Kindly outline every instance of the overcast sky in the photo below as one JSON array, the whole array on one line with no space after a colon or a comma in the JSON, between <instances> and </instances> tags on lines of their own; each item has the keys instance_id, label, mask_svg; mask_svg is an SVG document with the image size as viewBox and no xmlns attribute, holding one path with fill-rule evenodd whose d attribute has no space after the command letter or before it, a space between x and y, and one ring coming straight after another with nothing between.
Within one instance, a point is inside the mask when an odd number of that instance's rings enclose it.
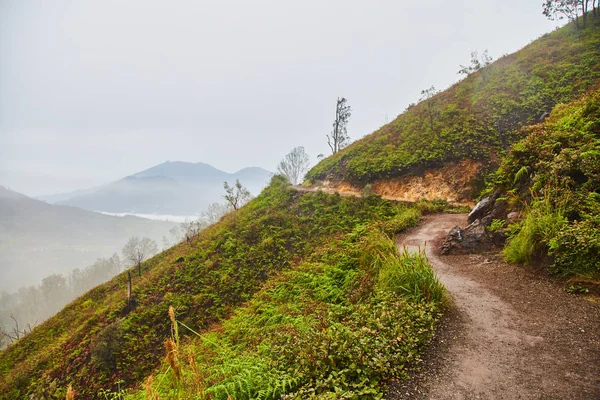
<instances>
[{"instance_id":1,"label":"overcast sky","mask_svg":"<svg viewBox=\"0 0 600 400\"><path fill-rule=\"evenodd\" d=\"M329 153L325 137L333 122L336 96L346 97L353 110L348 132L353 140L362 137L401 113L409 103L417 101L421 90L433 85L442 90L458 80L459 65L468 63L471 51L488 49L493 57L515 51L556 26L541 15L541 0L390 1L320 0L159 1L143 0L54 1L0 0L0 183L32 196L93 186L114 180L168 160L201 161L230 172L249 166L260 166L274 171L276 163L294 146L303 145L314 162L318 153Z\"/></svg>"}]
</instances>

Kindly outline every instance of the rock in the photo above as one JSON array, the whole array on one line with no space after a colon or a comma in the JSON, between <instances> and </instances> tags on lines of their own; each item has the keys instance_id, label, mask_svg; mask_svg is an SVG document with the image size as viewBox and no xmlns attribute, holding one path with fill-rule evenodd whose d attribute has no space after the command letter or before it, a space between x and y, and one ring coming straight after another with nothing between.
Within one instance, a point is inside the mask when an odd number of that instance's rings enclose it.
<instances>
[{"instance_id":1,"label":"rock","mask_svg":"<svg viewBox=\"0 0 600 400\"><path fill-rule=\"evenodd\" d=\"M441 254L464 254L475 253L491 249L494 245L495 241L493 236L486 228L480 219L476 219L476 220L464 229L464 230L457 226L453 228L448 234L441 248Z\"/></svg>"},{"instance_id":2,"label":"rock","mask_svg":"<svg viewBox=\"0 0 600 400\"><path fill-rule=\"evenodd\" d=\"M455 248L456 249L461 248L462 240L464 236L463 231L460 227L456 226L450 230L441 248L441 254L451 254Z\"/></svg>"},{"instance_id":3,"label":"rock","mask_svg":"<svg viewBox=\"0 0 600 400\"><path fill-rule=\"evenodd\" d=\"M475 220L483 218L493 207L495 203L495 199L497 196L494 192L494 195L487 195L482 198L468 215L468 223L470 224L474 222Z\"/></svg>"},{"instance_id":4,"label":"rock","mask_svg":"<svg viewBox=\"0 0 600 400\"><path fill-rule=\"evenodd\" d=\"M508 225L516 222L519 220L520 216L518 212L514 211L508 214L506 220Z\"/></svg>"}]
</instances>

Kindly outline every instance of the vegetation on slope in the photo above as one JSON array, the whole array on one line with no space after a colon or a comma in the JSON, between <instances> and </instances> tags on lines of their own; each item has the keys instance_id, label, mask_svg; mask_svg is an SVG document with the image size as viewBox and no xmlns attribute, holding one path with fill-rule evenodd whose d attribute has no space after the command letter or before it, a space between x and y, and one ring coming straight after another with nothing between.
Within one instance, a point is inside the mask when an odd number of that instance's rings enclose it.
<instances>
[{"instance_id":1,"label":"vegetation on slope","mask_svg":"<svg viewBox=\"0 0 600 400\"><path fill-rule=\"evenodd\" d=\"M282 273L272 280L245 306L239 309L223 325L195 338L188 345L180 345L177 332L186 331L186 325L174 321L174 334L167 347L168 355L161 374L149 378L144 390L128 397L134 399L154 398L211 399L278 399L283 395L288 399L324 398L380 398L389 379L405 377L407 369L417 361L420 348L431 336L443 297L443 289L435 277L425 257L421 254L398 253L395 243L382 232L390 223L360 224L350 233L328 244L294 268ZM391 225L406 227L418 221L418 214L411 208L399 213Z\"/></svg>"},{"instance_id":2,"label":"vegetation on slope","mask_svg":"<svg viewBox=\"0 0 600 400\"><path fill-rule=\"evenodd\" d=\"M141 278L133 276L133 295L136 305L131 311L126 306L127 274L121 274L111 281L92 290L69 305L58 314L38 327L30 334L4 351L0 357L0 397L8 399L21 398L31 395L41 399L63 398L68 384L76 388L79 398L96 398L101 389L117 390L119 380L125 388L139 383L156 368L163 356L163 342L170 332L170 322L166 317L169 306L176 308L179 321L197 332L205 331L228 316L240 305L249 301L268 279L293 266L301 265L312 256L312 262L324 262L314 254L317 249L324 249L360 225L375 221L390 221L381 228L390 233L407 226L399 218L415 224L419 216L412 211L405 217L397 217L405 211L404 207L373 197L358 199L320 193L301 193L288 189L286 181L277 176L263 193L243 208L227 216L219 223L208 228L189 244L184 243L160 254L143 264ZM307 316L305 326L315 321ZM327 304L320 309L327 310Z\"/></svg>"},{"instance_id":3,"label":"vegetation on slope","mask_svg":"<svg viewBox=\"0 0 600 400\"><path fill-rule=\"evenodd\" d=\"M507 195L499 201L508 201L511 208L521 210L525 218L508 229L512 232L505 249L506 258L510 261L520 263L530 263L550 256L551 271L563 275L577 275L600 280L600 90L596 90L577 101L556 107L546 122L527 129L528 136L516 144L497 172L496 185L504 189Z\"/></svg>"},{"instance_id":4,"label":"vegetation on slope","mask_svg":"<svg viewBox=\"0 0 600 400\"><path fill-rule=\"evenodd\" d=\"M316 165L306 176L311 181L330 179L362 184L376 179L395 177L467 158L498 166L499 157L511 144L522 138L518 130L524 126L539 122L556 104L568 102L584 94L600 80L600 26L590 25L589 29L579 30L571 24L545 35L514 54L504 56L441 93L410 107L395 120Z\"/></svg>"}]
</instances>

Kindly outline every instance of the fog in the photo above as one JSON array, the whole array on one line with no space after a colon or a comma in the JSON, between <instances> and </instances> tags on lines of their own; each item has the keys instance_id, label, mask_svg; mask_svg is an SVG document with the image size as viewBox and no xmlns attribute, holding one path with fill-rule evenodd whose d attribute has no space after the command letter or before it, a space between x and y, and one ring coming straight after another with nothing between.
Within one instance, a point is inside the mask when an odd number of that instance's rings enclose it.
<instances>
[{"instance_id":1,"label":"fog","mask_svg":"<svg viewBox=\"0 0 600 400\"><path fill-rule=\"evenodd\" d=\"M315 162L317 154L329 152L325 139L333 120L336 97L345 96L354 110L348 131L353 140L368 134L418 99L421 90L434 85L441 90L457 80L459 65L468 63L471 51L488 49L495 58L520 48L555 25L542 16L539 2L477 0L428 2L312 0L291 3L272 0L250 1L162 1L144 0L62 1L4 0L0 4L0 183L32 196L92 187L115 180L167 160L203 161L229 172L253 165L271 169L294 146L303 145Z\"/></svg>"}]
</instances>

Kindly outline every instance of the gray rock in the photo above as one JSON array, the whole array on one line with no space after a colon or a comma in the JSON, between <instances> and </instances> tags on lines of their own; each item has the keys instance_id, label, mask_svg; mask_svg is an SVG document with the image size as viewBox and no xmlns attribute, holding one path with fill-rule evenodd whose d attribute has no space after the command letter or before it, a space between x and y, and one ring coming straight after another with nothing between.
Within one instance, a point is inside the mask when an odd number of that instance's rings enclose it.
<instances>
[{"instance_id":1,"label":"gray rock","mask_svg":"<svg viewBox=\"0 0 600 400\"><path fill-rule=\"evenodd\" d=\"M482 221L477 219L463 230L459 227L454 227L448 234L441 248L441 254L466 254L479 252L489 250L493 247L496 241L493 234L488 231Z\"/></svg>"},{"instance_id":2,"label":"gray rock","mask_svg":"<svg viewBox=\"0 0 600 400\"><path fill-rule=\"evenodd\" d=\"M508 214L506 220L509 225L518 221L520 217L520 215L518 212L514 211Z\"/></svg>"},{"instance_id":3,"label":"gray rock","mask_svg":"<svg viewBox=\"0 0 600 400\"><path fill-rule=\"evenodd\" d=\"M479 219L486 215L492 208L495 202L494 196L484 196L476 205L473 209L468 216L468 224L473 223L477 219Z\"/></svg>"}]
</instances>

